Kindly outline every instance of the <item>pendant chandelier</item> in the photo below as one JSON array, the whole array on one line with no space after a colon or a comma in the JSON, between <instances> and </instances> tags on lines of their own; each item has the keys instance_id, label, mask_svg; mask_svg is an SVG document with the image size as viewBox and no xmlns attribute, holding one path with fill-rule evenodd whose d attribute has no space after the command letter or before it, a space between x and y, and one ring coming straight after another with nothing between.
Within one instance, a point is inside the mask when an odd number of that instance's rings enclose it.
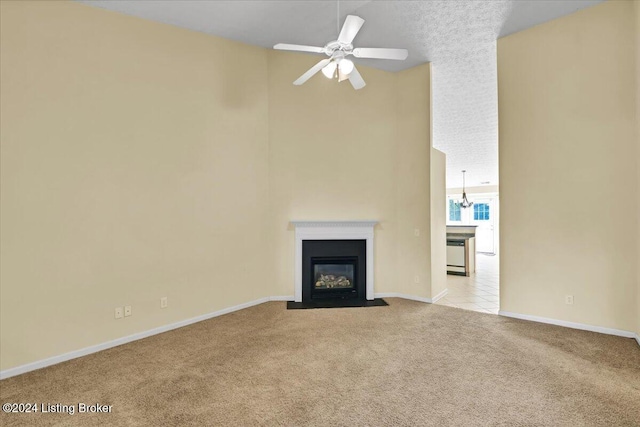
<instances>
[{"instance_id":1,"label":"pendant chandelier","mask_svg":"<svg viewBox=\"0 0 640 427\"><path fill-rule=\"evenodd\" d=\"M466 170L462 170L463 176L463 187L462 200L458 203L460 207L464 208L465 209L471 207L473 204L473 202L469 202L466 195L465 188L465 176Z\"/></svg>"}]
</instances>

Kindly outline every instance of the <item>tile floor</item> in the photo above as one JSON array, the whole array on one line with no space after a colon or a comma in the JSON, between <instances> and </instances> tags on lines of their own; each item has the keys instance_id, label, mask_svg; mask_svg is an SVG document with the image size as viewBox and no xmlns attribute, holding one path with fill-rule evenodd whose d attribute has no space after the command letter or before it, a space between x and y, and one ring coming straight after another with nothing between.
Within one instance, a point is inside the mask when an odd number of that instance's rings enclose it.
<instances>
[{"instance_id":1,"label":"tile floor","mask_svg":"<svg viewBox=\"0 0 640 427\"><path fill-rule=\"evenodd\" d=\"M461 308L469 310L498 314L499 304L499 264L498 256L492 256L481 254L477 254L476 259L476 273L468 277L463 276L447 275L448 293L435 304L437 304Z\"/></svg>"}]
</instances>

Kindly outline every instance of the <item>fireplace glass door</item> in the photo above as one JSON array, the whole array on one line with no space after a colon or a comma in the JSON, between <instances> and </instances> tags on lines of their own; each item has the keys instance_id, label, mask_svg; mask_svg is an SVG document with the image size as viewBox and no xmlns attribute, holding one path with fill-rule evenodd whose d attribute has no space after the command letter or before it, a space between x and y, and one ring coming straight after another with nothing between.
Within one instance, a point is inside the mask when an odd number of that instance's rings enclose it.
<instances>
[{"instance_id":1,"label":"fireplace glass door","mask_svg":"<svg viewBox=\"0 0 640 427\"><path fill-rule=\"evenodd\" d=\"M325 298L330 296L337 297L348 297L352 294L357 293L356 287L357 273L357 257L313 257L311 260L311 270L312 276L311 278L313 298Z\"/></svg>"}]
</instances>

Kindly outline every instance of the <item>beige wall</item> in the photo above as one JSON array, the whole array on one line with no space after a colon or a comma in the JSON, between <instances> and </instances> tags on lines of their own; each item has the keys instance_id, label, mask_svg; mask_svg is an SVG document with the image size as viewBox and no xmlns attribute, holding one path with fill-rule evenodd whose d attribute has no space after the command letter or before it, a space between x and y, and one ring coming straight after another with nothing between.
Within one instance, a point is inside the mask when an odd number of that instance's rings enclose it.
<instances>
[{"instance_id":1,"label":"beige wall","mask_svg":"<svg viewBox=\"0 0 640 427\"><path fill-rule=\"evenodd\" d=\"M637 325L638 237L638 166L635 106L636 83L635 68L633 3L611 1L498 40L498 87L499 93L501 230L501 310L631 331ZM564 304L564 295L574 295L575 305Z\"/></svg>"},{"instance_id":2,"label":"beige wall","mask_svg":"<svg viewBox=\"0 0 640 427\"><path fill-rule=\"evenodd\" d=\"M637 202L639 211L640 211L640 0L634 0L635 24L636 69L635 73L636 79L636 119L637 131L636 135L637 145L638 171L638 198ZM636 265L638 269L637 274L637 319L636 332L640 337L640 215L638 215L638 240L637 238L638 249L637 256L638 256Z\"/></svg>"},{"instance_id":3,"label":"beige wall","mask_svg":"<svg viewBox=\"0 0 640 427\"><path fill-rule=\"evenodd\" d=\"M347 81L337 84L321 76L315 77L299 88L290 84L300 73L318 61L318 57L274 51L269 53L269 149L272 252L275 267L275 295L294 295L294 232L289 222L293 220L379 220L375 233L375 292L401 292L429 298L429 171L430 129L429 125L430 83L430 68L428 64L395 74L359 66L367 84L366 88L356 92ZM414 237L414 227L422 231L420 237ZM421 276L421 283L414 284L415 275Z\"/></svg>"},{"instance_id":4,"label":"beige wall","mask_svg":"<svg viewBox=\"0 0 640 427\"><path fill-rule=\"evenodd\" d=\"M430 267L431 275L431 297L435 297L447 289L446 254L446 205L447 201L446 194L446 157L444 153L432 148L431 151L430 180L431 186L430 206L431 212L431 263Z\"/></svg>"},{"instance_id":5,"label":"beige wall","mask_svg":"<svg viewBox=\"0 0 640 427\"><path fill-rule=\"evenodd\" d=\"M397 180L394 206L396 215L397 249L397 268L390 273L397 284L397 290L402 293L427 298L431 298L431 235L430 231L431 217L430 207L431 179L430 173L431 139L430 122L431 118L430 75L430 63L397 73L397 133L392 143L397 151L395 168ZM419 229L419 236L415 237L415 229Z\"/></svg>"},{"instance_id":6,"label":"beige wall","mask_svg":"<svg viewBox=\"0 0 640 427\"><path fill-rule=\"evenodd\" d=\"M380 219L376 232L376 292L399 292L431 297L431 259L430 198L435 184L430 174L430 68L428 64L396 74L361 67L368 87L356 93L346 81L339 85L318 75L300 88L290 83L318 57L270 51L70 2L29 2L0 2L1 8L1 236L0 369L4 370L268 296L293 294L293 231L288 227L291 219ZM114 320L114 307L133 306L133 316ZM167 295L170 307L161 311L158 299ZM399 265L408 269L399 275Z\"/></svg>"},{"instance_id":7,"label":"beige wall","mask_svg":"<svg viewBox=\"0 0 640 427\"><path fill-rule=\"evenodd\" d=\"M1 230L1 370L267 296L271 291L262 286L272 267L262 256L268 248L264 233L268 202L268 91L266 50L72 3L1 1ZM133 307L133 316L115 321L114 307L128 305ZM160 311L159 298L167 295L170 308Z\"/></svg>"}]
</instances>

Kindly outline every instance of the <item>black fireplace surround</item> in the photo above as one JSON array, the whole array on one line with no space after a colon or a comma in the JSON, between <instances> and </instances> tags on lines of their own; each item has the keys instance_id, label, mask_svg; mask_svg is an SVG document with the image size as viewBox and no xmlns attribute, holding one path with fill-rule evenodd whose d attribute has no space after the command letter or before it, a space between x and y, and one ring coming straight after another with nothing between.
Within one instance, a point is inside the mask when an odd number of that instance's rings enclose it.
<instances>
[{"instance_id":1,"label":"black fireplace surround","mask_svg":"<svg viewBox=\"0 0 640 427\"><path fill-rule=\"evenodd\" d=\"M323 302L342 300L366 302L366 240L303 240L302 245L302 303Z\"/></svg>"}]
</instances>

